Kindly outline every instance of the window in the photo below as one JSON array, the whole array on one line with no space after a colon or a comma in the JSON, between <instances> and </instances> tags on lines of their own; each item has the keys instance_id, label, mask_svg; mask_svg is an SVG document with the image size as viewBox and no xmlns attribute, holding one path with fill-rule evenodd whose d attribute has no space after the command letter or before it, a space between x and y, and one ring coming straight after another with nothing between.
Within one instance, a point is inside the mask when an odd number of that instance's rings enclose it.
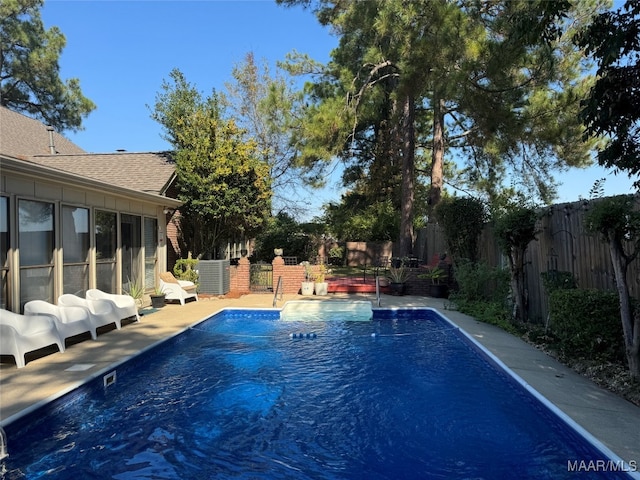
<instances>
[{"instance_id":1,"label":"window","mask_svg":"<svg viewBox=\"0 0 640 480\"><path fill-rule=\"evenodd\" d=\"M158 235L157 234L158 227L156 218L144 217L144 242L145 252L144 256L145 266L145 289L153 289L155 286L157 251L156 253Z\"/></svg>"},{"instance_id":2,"label":"window","mask_svg":"<svg viewBox=\"0 0 640 480\"><path fill-rule=\"evenodd\" d=\"M18 240L20 271L20 304L21 310L26 302L37 299L54 303L53 267L54 249L54 204L27 200L19 200L18 207Z\"/></svg>"},{"instance_id":3,"label":"window","mask_svg":"<svg viewBox=\"0 0 640 480\"><path fill-rule=\"evenodd\" d=\"M9 199L6 197L0 197L0 308L4 309L8 309L8 300L9 296L8 283L9 266L8 263L10 244L9 217Z\"/></svg>"},{"instance_id":4,"label":"window","mask_svg":"<svg viewBox=\"0 0 640 480\"><path fill-rule=\"evenodd\" d=\"M63 293L69 293L84 296L89 284L89 209L69 206L62 206L62 235L63 257Z\"/></svg>"},{"instance_id":5,"label":"window","mask_svg":"<svg viewBox=\"0 0 640 480\"><path fill-rule=\"evenodd\" d=\"M122 275L123 289L128 292L131 282L142 284L143 280L141 276L142 270L141 258L142 244L142 232L141 217L127 214L121 214L121 243L122 265Z\"/></svg>"},{"instance_id":6,"label":"window","mask_svg":"<svg viewBox=\"0 0 640 480\"><path fill-rule=\"evenodd\" d=\"M96 288L109 293L116 292L117 281L116 276L117 226L117 220L116 213L112 212L95 210L95 233L96 255Z\"/></svg>"}]
</instances>

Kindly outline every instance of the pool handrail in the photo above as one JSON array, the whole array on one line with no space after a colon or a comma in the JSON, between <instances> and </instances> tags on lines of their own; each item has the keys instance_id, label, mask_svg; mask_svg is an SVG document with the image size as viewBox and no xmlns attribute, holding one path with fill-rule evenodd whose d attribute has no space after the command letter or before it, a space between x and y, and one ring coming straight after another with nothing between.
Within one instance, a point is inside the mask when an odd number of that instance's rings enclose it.
<instances>
[{"instance_id":1,"label":"pool handrail","mask_svg":"<svg viewBox=\"0 0 640 480\"><path fill-rule=\"evenodd\" d=\"M375 277L376 297L377 306L380 307L381 305L381 299L380 290L379 277L377 274Z\"/></svg>"},{"instance_id":2,"label":"pool handrail","mask_svg":"<svg viewBox=\"0 0 640 480\"><path fill-rule=\"evenodd\" d=\"M0 461L9 456L8 452L7 443L7 437L5 431L1 426L0 428Z\"/></svg>"},{"instance_id":3,"label":"pool handrail","mask_svg":"<svg viewBox=\"0 0 640 480\"><path fill-rule=\"evenodd\" d=\"M280 299L281 301L283 293L280 291L281 287L282 283L282 276L279 276L278 279L277 285L274 293L273 306L274 307L276 307L278 298L278 293L280 292Z\"/></svg>"}]
</instances>

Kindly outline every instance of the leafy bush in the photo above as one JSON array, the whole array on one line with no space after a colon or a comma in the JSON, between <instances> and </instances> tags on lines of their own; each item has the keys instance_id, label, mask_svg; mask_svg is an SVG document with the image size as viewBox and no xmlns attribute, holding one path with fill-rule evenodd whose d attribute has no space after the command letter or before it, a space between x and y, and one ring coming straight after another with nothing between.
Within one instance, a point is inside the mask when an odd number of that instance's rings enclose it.
<instances>
[{"instance_id":1,"label":"leafy bush","mask_svg":"<svg viewBox=\"0 0 640 480\"><path fill-rule=\"evenodd\" d=\"M570 289L559 289L552 292L550 296L550 310L551 328L558 341L558 346L561 353L569 358L575 358L599 356L608 361L617 362L624 359L624 347L618 297L617 293L594 290Z\"/></svg>"},{"instance_id":2,"label":"leafy bush","mask_svg":"<svg viewBox=\"0 0 640 480\"><path fill-rule=\"evenodd\" d=\"M339 266L344 264L344 249L340 246L334 246L329 250L328 255L329 256L328 260L331 265Z\"/></svg>"},{"instance_id":3,"label":"leafy bush","mask_svg":"<svg viewBox=\"0 0 640 480\"><path fill-rule=\"evenodd\" d=\"M468 262L462 262L455 267L455 280L458 286L456 294L456 299L466 302L492 302L505 303L509 293L509 272L498 267L490 267L486 263L482 262L475 264Z\"/></svg>"},{"instance_id":4,"label":"leafy bush","mask_svg":"<svg viewBox=\"0 0 640 480\"><path fill-rule=\"evenodd\" d=\"M252 262L261 261L269 263L274 259L274 248L282 248L285 256L291 257L294 256L300 261L308 259L312 250L310 243L310 236L304 233L301 225L291 216L285 212L280 212L276 216L269 219L266 224L265 228L256 236Z\"/></svg>"},{"instance_id":5,"label":"leafy bush","mask_svg":"<svg viewBox=\"0 0 640 480\"><path fill-rule=\"evenodd\" d=\"M174 274L177 279L182 280L190 281L197 285L199 284L199 276L196 270L196 266L199 260L190 258L188 259L179 259L177 260L173 270Z\"/></svg>"},{"instance_id":6,"label":"leafy bush","mask_svg":"<svg viewBox=\"0 0 640 480\"><path fill-rule=\"evenodd\" d=\"M551 270L540 274L542 279L543 285L545 289L549 294L556 290L563 289L574 289L578 287L572 272Z\"/></svg>"},{"instance_id":7,"label":"leafy bush","mask_svg":"<svg viewBox=\"0 0 640 480\"><path fill-rule=\"evenodd\" d=\"M468 197L455 197L442 200L435 209L435 215L439 223L443 228L450 254L456 262L466 259L474 263L478 261L478 242L487 218L487 209L483 201Z\"/></svg>"},{"instance_id":8,"label":"leafy bush","mask_svg":"<svg viewBox=\"0 0 640 480\"><path fill-rule=\"evenodd\" d=\"M483 322L499 326L508 331L516 333L510 321L510 308L507 300L509 292L509 275L508 271L495 267L490 267L485 263L472 264L471 262L462 262L455 268L455 278L457 285L457 291L451 294L449 298L461 312L474 317Z\"/></svg>"}]
</instances>

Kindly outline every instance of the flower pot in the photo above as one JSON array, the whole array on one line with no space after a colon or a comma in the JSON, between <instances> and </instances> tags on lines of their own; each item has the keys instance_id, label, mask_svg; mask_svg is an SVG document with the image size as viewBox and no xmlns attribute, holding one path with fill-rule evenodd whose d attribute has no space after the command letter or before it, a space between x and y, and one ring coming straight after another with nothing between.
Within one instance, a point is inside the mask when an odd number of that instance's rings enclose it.
<instances>
[{"instance_id":1,"label":"flower pot","mask_svg":"<svg viewBox=\"0 0 640 480\"><path fill-rule=\"evenodd\" d=\"M319 282L314 284L315 290L315 294L319 296L326 296L328 293L328 282Z\"/></svg>"},{"instance_id":2,"label":"flower pot","mask_svg":"<svg viewBox=\"0 0 640 480\"><path fill-rule=\"evenodd\" d=\"M313 295L314 291L314 282L302 282L301 287L301 294L304 295Z\"/></svg>"},{"instance_id":3,"label":"flower pot","mask_svg":"<svg viewBox=\"0 0 640 480\"><path fill-rule=\"evenodd\" d=\"M404 295L405 291L405 284L403 283L399 283L391 282L389 285L390 290L390 294L399 296Z\"/></svg>"},{"instance_id":4,"label":"flower pot","mask_svg":"<svg viewBox=\"0 0 640 480\"><path fill-rule=\"evenodd\" d=\"M150 295L151 301L151 306L154 308L160 308L164 307L165 303L165 296L164 294L162 295Z\"/></svg>"},{"instance_id":5,"label":"flower pot","mask_svg":"<svg viewBox=\"0 0 640 480\"><path fill-rule=\"evenodd\" d=\"M446 298L448 295L448 285L446 284L431 284L429 287L429 295L435 298Z\"/></svg>"}]
</instances>

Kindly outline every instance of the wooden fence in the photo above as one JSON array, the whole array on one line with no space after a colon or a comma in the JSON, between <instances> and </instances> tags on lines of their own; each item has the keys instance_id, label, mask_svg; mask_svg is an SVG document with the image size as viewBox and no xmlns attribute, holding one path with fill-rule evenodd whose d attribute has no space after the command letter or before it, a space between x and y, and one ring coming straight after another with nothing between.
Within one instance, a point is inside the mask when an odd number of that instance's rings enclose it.
<instances>
[{"instance_id":1,"label":"wooden fence","mask_svg":"<svg viewBox=\"0 0 640 480\"><path fill-rule=\"evenodd\" d=\"M597 236L589 233L585 230L584 223L585 214L591 205L588 200L551 206L541 211L542 215L537 224L537 239L531 242L527 248L525 270L528 311L531 321L545 321L548 314L548 297L542 282L541 274L550 271L560 271L569 272L574 276L579 288L605 290L615 290L614 276L608 246ZM439 253L447 251L446 242L441 229L437 224L431 224L417 234L416 250L422 259L428 259ZM487 225L481 237L479 247L481 259L491 266L506 266L506 260L497 245L491 225ZM631 296L640 299L640 261L637 259L630 264L627 279L629 283ZM636 206L640 209L640 196L636 196Z\"/></svg>"}]
</instances>

